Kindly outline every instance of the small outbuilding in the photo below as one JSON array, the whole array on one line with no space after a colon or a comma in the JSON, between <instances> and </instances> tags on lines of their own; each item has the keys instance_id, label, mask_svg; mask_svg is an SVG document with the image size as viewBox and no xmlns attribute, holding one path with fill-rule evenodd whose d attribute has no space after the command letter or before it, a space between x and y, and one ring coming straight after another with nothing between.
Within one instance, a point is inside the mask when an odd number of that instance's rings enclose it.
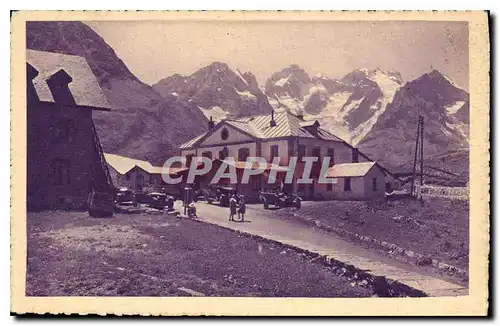
<instances>
[{"instance_id":1,"label":"small outbuilding","mask_svg":"<svg viewBox=\"0 0 500 326\"><path fill-rule=\"evenodd\" d=\"M315 191L316 195L328 200L329 199L362 200L371 200L384 199L385 195L385 174L382 168L375 162L362 162L358 163L346 163L336 164L330 167L327 172L326 177L330 179L328 183L322 183L318 182L315 187Z\"/></svg>"}]
</instances>

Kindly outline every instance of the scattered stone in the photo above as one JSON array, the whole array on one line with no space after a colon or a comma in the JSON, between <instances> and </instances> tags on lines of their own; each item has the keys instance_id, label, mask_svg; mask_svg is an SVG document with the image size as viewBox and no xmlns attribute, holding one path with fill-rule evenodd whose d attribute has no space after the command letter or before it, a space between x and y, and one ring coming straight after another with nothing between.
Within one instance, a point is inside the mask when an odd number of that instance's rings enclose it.
<instances>
[{"instance_id":1,"label":"scattered stone","mask_svg":"<svg viewBox=\"0 0 500 326\"><path fill-rule=\"evenodd\" d=\"M407 250L405 251L405 255L411 258L412 258L416 255L415 254L413 251Z\"/></svg>"},{"instance_id":2,"label":"scattered stone","mask_svg":"<svg viewBox=\"0 0 500 326\"><path fill-rule=\"evenodd\" d=\"M398 223L401 223L403 221L404 217L402 216L396 216L392 218L392 220Z\"/></svg>"},{"instance_id":3,"label":"scattered stone","mask_svg":"<svg viewBox=\"0 0 500 326\"><path fill-rule=\"evenodd\" d=\"M445 270L449 268L449 265L442 262L439 262L438 264L438 268L441 269Z\"/></svg>"},{"instance_id":4,"label":"scattered stone","mask_svg":"<svg viewBox=\"0 0 500 326\"><path fill-rule=\"evenodd\" d=\"M421 266L425 266L433 264L432 263L432 259L428 257L422 257L417 260L417 265Z\"/></svg>"}]
</instances>

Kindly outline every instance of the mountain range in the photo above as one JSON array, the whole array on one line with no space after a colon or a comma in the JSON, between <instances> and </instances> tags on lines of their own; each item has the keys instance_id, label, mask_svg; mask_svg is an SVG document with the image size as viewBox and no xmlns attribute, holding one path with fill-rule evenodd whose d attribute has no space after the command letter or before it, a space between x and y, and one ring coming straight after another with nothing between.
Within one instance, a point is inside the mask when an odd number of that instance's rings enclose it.
<instances>
[{"instance_id":1,"label":"mountain range","mask_svg":"<svg viewBox=\"0 0 500 326\"><path fill-rule=\"evenodd\" d=\"M27 47L33 49L85 56L112 106L112 112L97 112L93 117L105 151L151 161L156 164L162 164L165 157L174 154L180 143L206 130L207 118L221 119L287 110L294 114L303 116L303 120L318 120L323 127L361 149L371 157L388 167L396 169L412 161L418 116L423 115L425 120L424 145L426 158L457 151L468 154L469 94L440 72L434 70L406 83L398 72L379 69L357 69L339 78L332 78L320 75L312 77L297 65L292 65L272 74L261 89L253 73L231 69L225 62L215 62L187 76L177 74L168 76L151 86L140 81L126 66L107 43L88 26L79 22L29 22L27 26ZM469 163L464 157L464 165Z\"/></svg>"}]
</instances>

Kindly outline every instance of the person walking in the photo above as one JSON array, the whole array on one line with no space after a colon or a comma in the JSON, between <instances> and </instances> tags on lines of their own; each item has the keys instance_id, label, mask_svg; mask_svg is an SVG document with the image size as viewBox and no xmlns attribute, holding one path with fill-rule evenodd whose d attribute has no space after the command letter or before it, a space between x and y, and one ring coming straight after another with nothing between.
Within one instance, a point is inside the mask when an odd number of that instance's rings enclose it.
<instances>
[{"instance_id":1,"label":"person walking","mask_svg":"<svg viewBox=\"0 0 500 326\"><path fill-rule=\"evenodd\" d=\"M238 212L239 221L244 222L244 216L246 212L246 207L245 200L243 195L242 195L238 198L240 198Z\"/></svg>"},{"instance_id":2,"label":"person walking","mask_svg":"<svg viewBox=\"0 0 500 326\"><path fill-rule=\"evenodd\" d=\"M234 216L237 212L237 204L236 195L234 195L230 198L229 202L229 206L230 212L229 217L229 221L234 221Z\"/></svg>"}]
</instances>

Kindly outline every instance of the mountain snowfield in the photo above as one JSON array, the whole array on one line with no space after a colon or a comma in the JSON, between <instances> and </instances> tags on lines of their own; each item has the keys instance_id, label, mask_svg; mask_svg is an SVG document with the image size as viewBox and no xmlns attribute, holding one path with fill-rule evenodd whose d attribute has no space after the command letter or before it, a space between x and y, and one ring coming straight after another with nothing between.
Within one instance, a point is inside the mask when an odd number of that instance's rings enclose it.
<instances>
[{"instance_id":1,"label":"mountain snowfield","mask_svg":"<svg viewBox=\"0 0 500 326\"><path fill-rule=\"evenodd\" d=\"M295 114L302 114L305 120L318 120L327 129L354 145L358 143L368 134L380 115L385 111L387 104L391 102L397 90L401 87L403 82L398 72L389 72L379 69L357 69L339 80L319 75L311 79L304 71L296 66L291 66L272 76L266 85L266 94L269 98L269 103L277 110L287 110ZM353 115L356 110L360 109L361 104L363 107L365 119L361 121L351 121L348 117ZM299 95L290 93L289 89L300 89ZM294 72L299 72L301 76L295 77ZM282 78L283 72L287 72L287 76ZM373 90L378 87L378 92Z\"/></svg>"}]
</instances>

